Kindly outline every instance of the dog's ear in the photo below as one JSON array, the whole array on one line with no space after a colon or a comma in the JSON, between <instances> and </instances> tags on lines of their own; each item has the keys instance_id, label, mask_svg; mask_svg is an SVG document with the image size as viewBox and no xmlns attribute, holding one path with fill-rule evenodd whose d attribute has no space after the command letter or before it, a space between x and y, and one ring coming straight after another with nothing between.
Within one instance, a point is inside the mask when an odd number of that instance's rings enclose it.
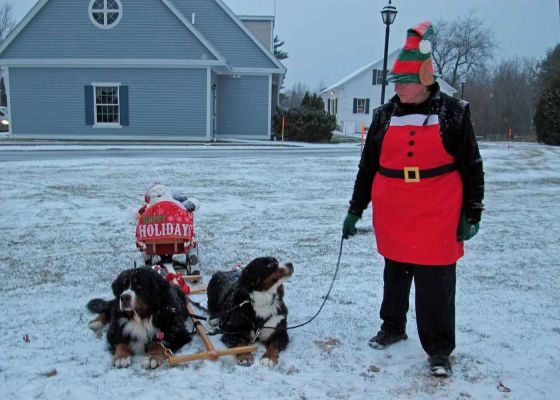
<instances>
[{"instance_id":1,"label":"dog's ear","mask_svg":"<svg viewBox=\"0 0 560 400\"><path fill-rule=\"evenodd\" d=\"M157 272L152 270L149 276L151 287L152 285L153 292L154 294L166 291L171 287L169 282L165 279Z\"/></svg>"},{"instance_id":2,"label":"dog's ear","mask_svg":"<svg viewBox=\"0 0 560 400\"><path fill-rule=\"evenodd\" d=\"M113 281L112 285L112 289L114 294L116 298L119 298L120 296L130 285L131 270L128 270L121 272L117 278Z\"/></svg>"},{"instance_id":3,"label":"dog's ear","mask_svg":"<svg viewBox=\"0 0 560 400\"><path fill-rule=\"evenodd\" d=\"M261 286L272 270L276 269L278 266L278 261L272 257L260 257L251 261L242 271L241 276L239 281L242 286L250 290L259 290Z\"/></svg>"}]
</instances>

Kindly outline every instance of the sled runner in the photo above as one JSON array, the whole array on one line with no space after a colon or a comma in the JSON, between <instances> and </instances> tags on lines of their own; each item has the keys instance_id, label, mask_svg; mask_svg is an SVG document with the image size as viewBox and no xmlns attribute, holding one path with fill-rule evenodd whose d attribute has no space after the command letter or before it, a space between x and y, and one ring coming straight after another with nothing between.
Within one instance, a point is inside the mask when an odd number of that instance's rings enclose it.
<instances>
[{"instance_id":1,"label":"sled runner","mask_svg":"<svg viewBox=\"0 0 560 400\"><path fill-rule=\"evenodd\" d=\"M168 360L170 368L179 364L197 360L216 360L224 356L234 356L239 354L256 352L257 348L256 345L243 346L225 349L216 349L213 344L201 323L194 312L191 304L188 300L186 307L189 315L197 332L201 337L205 347L206 351L188 355L170 356ZM204 294L206 290L200 290L196 291L191 289L181 281L181 275L176 273L172 266L169 266L168 275L166 279L170 281L174 284L180 285L185 292L187 297L193 294ZM174 277L178 277L178 279L173 279Z\"/></svg>"}]
</instances>

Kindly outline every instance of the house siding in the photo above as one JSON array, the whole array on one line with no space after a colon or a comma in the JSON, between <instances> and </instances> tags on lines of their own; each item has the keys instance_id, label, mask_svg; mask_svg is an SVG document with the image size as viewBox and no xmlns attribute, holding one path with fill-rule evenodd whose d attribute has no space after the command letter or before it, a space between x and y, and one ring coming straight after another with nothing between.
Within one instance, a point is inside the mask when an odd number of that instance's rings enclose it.
<instances>
[{"instance_id":1,"label":"house siding","mask_svg":"<svg viewBox=\"0 0 560 400\"><path fill-rule=\"evenodd\" d=\"M269 92L269 76L253 75L244 75L239 78L234 78L234 76L220 76L218 83L218 136L226 136L253 137L261 139L270 138L269 127L269 117L268 105L270 93Z\"/></svg>"},{"instance_id":2,"label":"house siding","mask_svg":"<svg viewBox=\"0 0 560 400\"><path fill-rule=\"evenodd\" d=\"M216 59L191 31L159 0L121 0L123 14L119 23L111 29L101 29L93 25L88 15L90 0L50 0L5 50L0 58L97 58L120 59L127 58L164 59L214 60ZM223 31L218 32L223 35Z\"/></svg>"},{"instance_id":3,"label":"house siding","mask_svg":"<svg viewBox=\"0 0 560 400\"><path fill-rule=\"evenodd\" d=\"M196 13L195 26L229 62L234 67L267 68L278 68L268 56L254 42L228 14L214 0L173 0L174 4L190 22L193 13Z\"/></svg>"},{"instance_id":4,"label":"house siding","mask_svg":"<svg viewBox=\"0 0 560 400\"><path fill-rule=\"evenodd\" d=\"M81 136L85 138L89 136L166 136L182 138L206 138L207 130L206 98L207 92L207 69L117 69L101 68L97 69L45 68L19 68L11 67L10 71L12 127L14 136ZM114 129L104 129L87 126L85 120L84 87L96 82L119 83L123 86L128 86L129 118L130 125Z\"/></svg>"},{"instance_id":5,"label":"house siding","mask_svg":"<svg viewBox=\"0 0 560 400\"><path fill-rule=\"evenodd\" d=\"M272 21L245 20L242 20L247 27L256 37L268 50L272 50Z\"/></svg>"}]
</instances>

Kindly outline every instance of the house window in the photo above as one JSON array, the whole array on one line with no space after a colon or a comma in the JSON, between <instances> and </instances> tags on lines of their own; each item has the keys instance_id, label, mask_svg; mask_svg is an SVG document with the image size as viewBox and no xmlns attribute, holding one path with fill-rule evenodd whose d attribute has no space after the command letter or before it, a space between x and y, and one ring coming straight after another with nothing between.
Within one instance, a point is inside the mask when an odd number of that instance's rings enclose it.
<instances>
[{"instance_id":1,"label":"house window","mask_svg":"<svg viewBox=\"0 0 560 400\"><path fill-rule=\"evenodd\" d=\"M337 115L338 111L338 99L336 98L334 99L328 99L327 106L327 113L330 114Z\"/></svg>"},{"instance_id":2,"label":"house window","mask_svg":"<svg viewBox=\"0 0 560 400\"><path fill-rule=\"evenodd\" d=\"M372 82L373 85L382 85L383 81L383 70L374 69L373 71ZM386 86L388 83L389 82L386 82Z\"/></svg>"},{"instance_id":3,"label":"house window","mask_svg":"<svg viewBox=\"0 0 560 400\"><path fill-rule=\"evenodd\" d=\"M369 114L370 103L370 99L366 98L354 98L353 103L353 114Z\"/></svg>"},{"instance_id":4,"label":"house window","mask_svg":"<svg viewBox=\"0 0 560 400\"><path fill-rule=\"evenodd\" d=\"M95 112L95 125L110 126L120 126L119 99L119 86L108 86L94 86L95 102L94 108Z\"/></svg>"},{"instance_id":5,"label":"house window","mask_svg":"<svg viewBox=\"0 0 560 400\"><path fill-rule=\"evenodd\" d=\"M120 0L91 0L89 8L89 15L90 19L94 25L102 29L108 29L112 28L118 24L122 16L122 6Z\"/></svg>"}]
</instances>

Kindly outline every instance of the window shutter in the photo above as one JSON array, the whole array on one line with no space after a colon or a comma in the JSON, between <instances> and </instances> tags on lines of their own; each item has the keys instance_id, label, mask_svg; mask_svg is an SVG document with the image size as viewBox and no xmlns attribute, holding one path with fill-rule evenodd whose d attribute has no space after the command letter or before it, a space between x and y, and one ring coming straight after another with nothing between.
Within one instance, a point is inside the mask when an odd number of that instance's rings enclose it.
<instances>
[{"instance_id":1,"label":"window shutter","mask_svg":"<svg viewBox=\"0 0 560 400\"><path fill-rule=\"evenodd\" d=\"M335 116L338 112L338 101L337 97L334 101L335 105L334 106L334 110L335 108L334 112Z\"/></svg>"},{"instance_id":2,"label":"window shutter","mask_svg":"<svg viewBox=\"0 0 560 400\"><path fill-rule=\"evenodd\" d=\"M87 126L93 126L95 122L94 119L94 101L93 86L89 85L84 87L84 93L85 121Z\"/></svg>"},{"instance_id":3,"label":"window shutter","mask_svg":"<svg viewBox=\"0 0 560 400\"><path fill-rule=\"evenodd\" d=\"M368 97L366 100L366 114L369 114L370 106L370 100Z\"/></svg>"},{"instance_id":4,"label":"window shutter","mask_svg":"<svg viewBox=\"0 0 560 400\"><path fill-rule=\"evenodd\" d=\"M129 95L128 86L120 86L119 90L120 124L122 126L129 126Z\"/></svg>"},{"instance_id":5,"label":"window shutter","mask_svg":"<svg viewBox=\"0 0 560 400\"><path fill-rule=\"evenodd\" d=\"M353 100L353 114L356 114L357 112L357 104L358 100L359 99L355 98Z\"/></svg>"},{"instance_id":6,"label":"window shutter","mask_svg":"<svg viewBox=\"0 0 560 400\"><path fill-rule=\"evenodd\" d=\"M331 99L328 99L327 106L327 113L330 114L331 114Z\"/></svg>"}]
</instances>

